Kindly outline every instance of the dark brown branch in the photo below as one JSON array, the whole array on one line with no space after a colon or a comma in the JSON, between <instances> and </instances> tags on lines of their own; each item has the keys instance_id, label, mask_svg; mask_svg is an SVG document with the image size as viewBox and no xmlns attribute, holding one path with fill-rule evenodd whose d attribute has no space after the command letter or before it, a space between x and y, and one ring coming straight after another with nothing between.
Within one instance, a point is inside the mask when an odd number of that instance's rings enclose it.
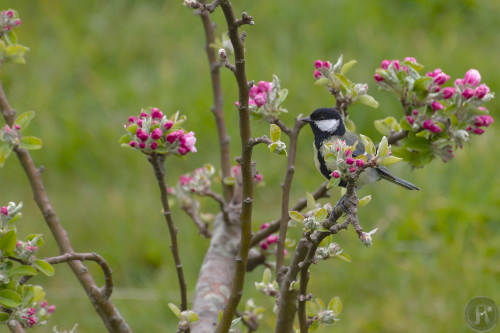
<instances>
[{"instance_id":1,"label":"dark brown branch","mask_svg":"<svg viewBox=\"0 0 500 333\"><path fill-rule=\"evenodd\" d=\"M280 219L272 222L268 228L258 231L253 237L251 243L252 247L257 245L268 236L275 232L279 230L280 224ZM324 182L312 195L316 200L324 197L328 197L327 182ZM300 211L304 209L307 205L307 198L301 198L297 203L291 210Z\"/></svg>"},{"instance_id":2,"label":"dark brown branch","mask_svg":"<svg viewBox=\"0 0 500 333\"><path fill-rule=\"evenodd\" d=\"M205 43L205 49L209 63L213 98L213 104L212 111L214 115L218 133L220 152L220 159L222 175L223 179L231 175L231 165L230 142L226 127L223 108L223 99L220 72L220 64L217 59L216 50L211 46L215 41L215 24L211 21L209 13L205 11L203 11L200 16L203 24L206 42ZM224 197L227 203L232 197L233 187L222 183ZM216 0L206 6L211 8L212 12L218 5L220 1Z\"/></svg>"},{"instance_id":3,"label":"dark brown branch","mask_svg":"<svg viewBox=\"0 0 500 333\"><path fill-rule=\"evenodd\" d=\"M53 208L46 191L41 175L40 171L35 165L29 152L16 146L14 150L20 163L23 168L31 186L35 201L39 208L58 246L61 253L74 253L68 234L61 223ZM70 261L68 264L81 284L95 309L103 321L108 331L113 332L131 332L130 328L110 299L103 298L93 278L81 261ZM9 126L13 125L15 118L15 111L10 106L0 82L0 107L4 118Z\"/></svg>"},{"instance_id":4,"label":"dark brown branch","mask_svg":"<svg viewBox=\"0 0 500 333\"><path fill-rule=\"evenodd\" d=\"M174 224L171 211L169 206L168 199L167 185L165 181L165 170L164 163L165 155L159 155L154 153L148 158L153 167L155 176L159 186L164 216L168 227L171 244L170 247L176 268L177 275L180 288L181 299L181 303L180 307L182 311L187 310L187 292L183 269L180 258L177 240L177 233L178 231Z\"/></svg>"},{"instance_id":5,"label":"dark brown branch","mask_svg":"<svg viewBox=\"0 0 500 333\"><path fill-rule=\"evenodd\" d=\"M95 261L101 268L104 274L105 280L105 285L102 291L102 293L107 300L111 296L113 289L113 283L112 272L111 268L107 262L103 257L96 253L66 253L59 256L46 258L44 260L50 264L54 264L65 263L69 261L79 260L80 261Z\"/></svg>"},{"instance_id":6,"label":"dark brown branch","mask_svg":"<svg viewBox=\"0 0 500 333\"><path fill-rule=\"evenodd\" d=\"M253 17L248 15L246 12L243 12L241 16L241 19L236 20L236 25L241 26L246 24L250 25L254 25L256 23L253 21Z\"/></svg>"},{"instance_id":7,"label":"dark brown branch","mask_svg":"<svg viewBox=\"0 0 500 333\"><path fill-rule=\"evenodd\" d=\"M307 287L309 279L309 269L305 265L301 268L300 279L300 284L298 304L298 317L299 321L300 333L307 333L308 331L307 314L306 309L307 295Z\"/></svg>"},{"instance_id":8,"label":"dark brown branch","mask_svg":"<svg viewBox=\"0 0 500 333\"><path fill-rule=\"evenodd\" d=\"M286 174L285 179L282 185L282 192L281 211L279 235L276 255L277 259L276 266L276 272L279 273L284 263L284 257L285 241L287 232L289 216L289 203L291 186L295 169L295 162L298 137L301 129L307 123L300 121L301 115L295 120L295 124L293 129L289 135L290 139ZM280 276L278 275L278 282Z\"/></svg>"},{"instance_id":9,"label":"dark brown branch","mask_svg":"<svg viewBox=\"0 0 500 333\"><path fill-rule=\"evenodd\" d=\"M227 333L230 328L231 322L242 295L242 291L245 277L248 254L250 248L251 232L252 205L253 201L253 182L251 162L252 153L252 149L248 147L251 137L251 131L248 105L249 97L249 92L248 81L246 76L244 46L238 32L238 26L230 0L225 0L220 3L228 28L228 35L233 45L236 69L235 76L238 86L239 95L238 99L239 103L239 124L241 143L241 150L242 161L241 165L242 185L242 208L240 217L241 227L241 237L239 253L236 259L236 265L233 282L228 303L224 310L222 317L216 330L217 333Z\"/></svg>"},{"instance_id":10,"label":"dark brown branch","mask_svg":"<svg viewBox=\"0 0 500 333\"><path fill-rule=\"evenodd\" d=\"M275 118L270 122L276 125L285 133L289 136L291 136L292 132L292 130L288 127L287 127L285 123L278 118Z\"/></svg>"}]
</instances>

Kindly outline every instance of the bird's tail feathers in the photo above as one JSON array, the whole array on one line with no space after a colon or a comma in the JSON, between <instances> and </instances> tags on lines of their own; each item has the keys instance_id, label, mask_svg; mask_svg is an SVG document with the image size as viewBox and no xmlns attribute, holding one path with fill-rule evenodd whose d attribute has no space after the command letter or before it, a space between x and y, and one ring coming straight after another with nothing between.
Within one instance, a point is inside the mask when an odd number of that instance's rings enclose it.
<instances>
[{"instance_id":1,"label":"bird's tail feathers","mask_svg":"<svg viewBox=\"0 0 500 333\"><path fill-rule=\"evenodd\" d=\"M411 183L405 180L395 176L391 174L387 168L383 167L377 167L376 169L380 177L393 183L401 186L409 190L420 190L418 187Z\"/></svg>"}]
</instances>

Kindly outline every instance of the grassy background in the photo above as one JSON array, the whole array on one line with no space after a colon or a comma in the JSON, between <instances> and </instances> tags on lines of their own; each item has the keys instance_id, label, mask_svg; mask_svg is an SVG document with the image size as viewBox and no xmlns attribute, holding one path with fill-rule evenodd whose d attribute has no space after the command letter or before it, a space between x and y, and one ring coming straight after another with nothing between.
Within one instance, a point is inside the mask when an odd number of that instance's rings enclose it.
<instances>
[{"instance_id":1,"label":"grassy background","mask_svg":"<svg viewBox=\"0 0 500 333\"><path fill-rule=\"evenodd\" d=\"M62 1L0 0L0 8L18 8L24 23L17 32L22 43L30 47L26 65L1 68L0 76L12 105L19 111L36 110L38 115L31 128L32 134L44 138L44 149L33 153L35 160L46 167L44 177L50 197L77 251L95 250L107 258L113 268L117 289L113 299L135 332L173 332L176 322L166 303L178 300L177 284L153 174L144 158L117 145L124 120L143 106L154 105L169 113L180 109L189 116L186 127L197 132L199 153L166 166L171 183L184 171L193 169L207 161L218 165L216 138L211 113L211 94L201 22L177 1ZM437 161L422 170L410 171L408 167L396 167L394 172L421 186L422 192L405 192L384 182L363 190L374 195L374 201L359 213L364 228L380 227L372 249L361 247L353 232L345 232L337 240L354 259L351 264L331 260L314 266L310 291L327 299L338 294L346 305L340 323L321 332L470 332L463 319L463 307L472 296L487 295L500 303L500 226L499 127L498 122L481 137L477 137L447 165ZM284 0L262 1L236 1L236 11L246 10L255 18L256 26L246 27L248 78L268 81L275 72L290 92L285 104L290 113L283 118L289 124L298 113L307 114L315 108L331 104L331 98L322 88L312 85L312 63L317 58L335 60L339 53L360 63L352 70L353 79L368 82L381 107L377 110L353 107L352 116L361 131L377 137L371 121L402 111L390 94L375 89L372 74L382 59L414 56L429 69L440 67L456 78L472 67L479 69L492 90L500 92L500 69L498 65L500 46L500 2L492 0L428 0L334 1L324 0L293 2ZM68 268L58 265L56 277L36 280L47 288L49 301L59 307L48 325L32 331L49 333L53 324L66 329L79 322L79 332L105 332L102 325ZM21 233L43 232L48 237L41 255L52 255L58 252L33 202L28 183L16 160L12 157L0 172L0 202L25 201L24 217L18 227ZM256 191L254 227L279 216L279 187L285 160L258 147L255 157L267 185ZM190 297L208 241L200 238L187 217L175 209ZM314 169L310 149L312 134L306 129L300 139L293 197L298 198L317 187L323 179ZM237 116L233 104L237 92L231 73L224 71L225 109L234 155L238 154ZM263 273L260 269L248 276L245 292L270 311L272 301L253 292L253 281ZM267 133L267 125L254 122L254 135ZM270 332L273 321L270 315L264 320L262 332ZM218 34L224 30L220 12L213 15L219 24ZM489 103L493 116L498 113L498 100Z\"/></svg>"}]
</instances>

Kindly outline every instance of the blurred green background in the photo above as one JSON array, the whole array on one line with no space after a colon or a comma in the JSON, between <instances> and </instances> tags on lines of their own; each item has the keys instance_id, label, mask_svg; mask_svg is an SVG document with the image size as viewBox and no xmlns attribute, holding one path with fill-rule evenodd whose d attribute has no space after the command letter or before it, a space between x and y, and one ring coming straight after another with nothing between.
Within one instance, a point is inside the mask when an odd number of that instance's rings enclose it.
<instances>
[{"instance_id":1,"label":"blurred green background","mask_svg":"<svg viewBox=\"0 0 500 333\"><path fill-rule=\"evenodd\" d=\"M30 134L44 138L44 149L33 153L36 162L47 167L44 176L48 193L77 251L96 251L106 257L113 267L116 287L113 299L135 332L175 332L176 321L166 303L178 301L177 282L169 249L168 235L160 211L158 192L151 168L142 155L120 148L118 142L125 119L145 106L157 106L168 113L180 110L189 116L186 128L197 131L199 152L184 160L169 159L167 169L171 185L184 172L208 162L218 165L217 141L211 112L211 92L202 24L180 1L64 1L0 0L0 8L18 8L24 24L17 30L20 42L30 47L26 65L2 66L0 77L13 107L20 111L37 110ZM424 169L412 171L406 166L394 167L394 172L422 187L420 192L405 192L389 183L379 183L363 190L375 199L359 213L364 228L380 227L372 248L362 247L352 231L342 233L337 240L354 259L350 264L338 261L321 262L312 269L311 292L326 299L338 294L344 302L344 311L338 324L321 332L471 332L463 318L464 305L473 296L486 295L500 303L500 231L499 120L484 135L477 137L447 165L437 160ZM376 90L372 75L382 59L414 56L430 70L438 66L454 77L460 77L470 68L477 68L493 91L500 92L500 2L492 0L346 1L323 0L292 2L284 0L262 1L235 1L236 12L245 10L256 19L256 26L246 27L248 78L267 81L276 73L290 92L285 105L290 111L283 120L290 124L296 115L333 103L325 89L312 84L313 61L318 58L334 60L341 54L360 63L350 72L354 80L369 83L371 93L382 103L378 110L356 105L351 113L360 130L379 139L373 128L373 120L402 112L396 100L386 92ZM67 329L78 323L80 332L105 332L101 323L68 267L59 265L55 277L35 280L47 288L48 300L59 307L48 325L33 332L51 332L54 325ZM25 201L24 217L17 226L21 234L44 233L48 241L41 251L44 257L58 253L51 235L33 201L29 186L16 158L11 158L0 172L0 202ZM280 184L286 160L259 147L254 155L267 185L256 190L254 229L279 215ZM180 229L179 238L191 298L198 273L208 241L200 237L189 219L176 208L173 215ZM312 136L308 128L301 133L293 195L294 200L315 189L323 180L313 167L311 148ZM237 120L234 104L237 92L231 72L224 70L222 75L225 97L225 110L234 156L239 152ZM261 268L248 276L245 292L271 313L273 301L254 292L253 281L261 278ZM267 133L268 125L257 122L253 128L255 136ZM272 332L273 316L267 316L260 331ZM498 115L498 99L488 104L493 116ZM224 31L220 12L213 15L219 24L218 35ZM216 207L207 201L207 209L216 212ZM91 268L101 281L100 273L91 263Z\"/></svg>"}]
</instances>

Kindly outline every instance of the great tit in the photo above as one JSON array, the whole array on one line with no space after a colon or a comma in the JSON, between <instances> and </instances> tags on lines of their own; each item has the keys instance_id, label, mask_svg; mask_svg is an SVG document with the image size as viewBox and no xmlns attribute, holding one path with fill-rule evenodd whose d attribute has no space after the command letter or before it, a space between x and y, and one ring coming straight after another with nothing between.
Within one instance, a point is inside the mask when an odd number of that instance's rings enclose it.
<instances>
[{"instance_id":1,"label":"great tit","mask_svg":"<svg viewBox=\"0 0 500 333\"><path fill-rule=\"evenodd\" d=\"M324 156L326 148L324 146L325 143L334 143L338 140L344 140L346 144L351 146L357 144L352 154L355 157L365 154L365 148L359 137L352 132L346 130L341 114L336 108L321 108L316 110L308 117L302 119L302 121L309 123L314 135L314 158L316 166L320 172L325 178L330 179L332 173L336 168L336 161L329 162L325 162ZM411 183L405 180L392 175L386 167L381 166L371 168L367 168L360 176L358 180L358 187L384 179L410 190L419 190L419 188ZM341 181L339 185L345 187L346 185L345 181Z\"/></svg>"}]
</instances>

